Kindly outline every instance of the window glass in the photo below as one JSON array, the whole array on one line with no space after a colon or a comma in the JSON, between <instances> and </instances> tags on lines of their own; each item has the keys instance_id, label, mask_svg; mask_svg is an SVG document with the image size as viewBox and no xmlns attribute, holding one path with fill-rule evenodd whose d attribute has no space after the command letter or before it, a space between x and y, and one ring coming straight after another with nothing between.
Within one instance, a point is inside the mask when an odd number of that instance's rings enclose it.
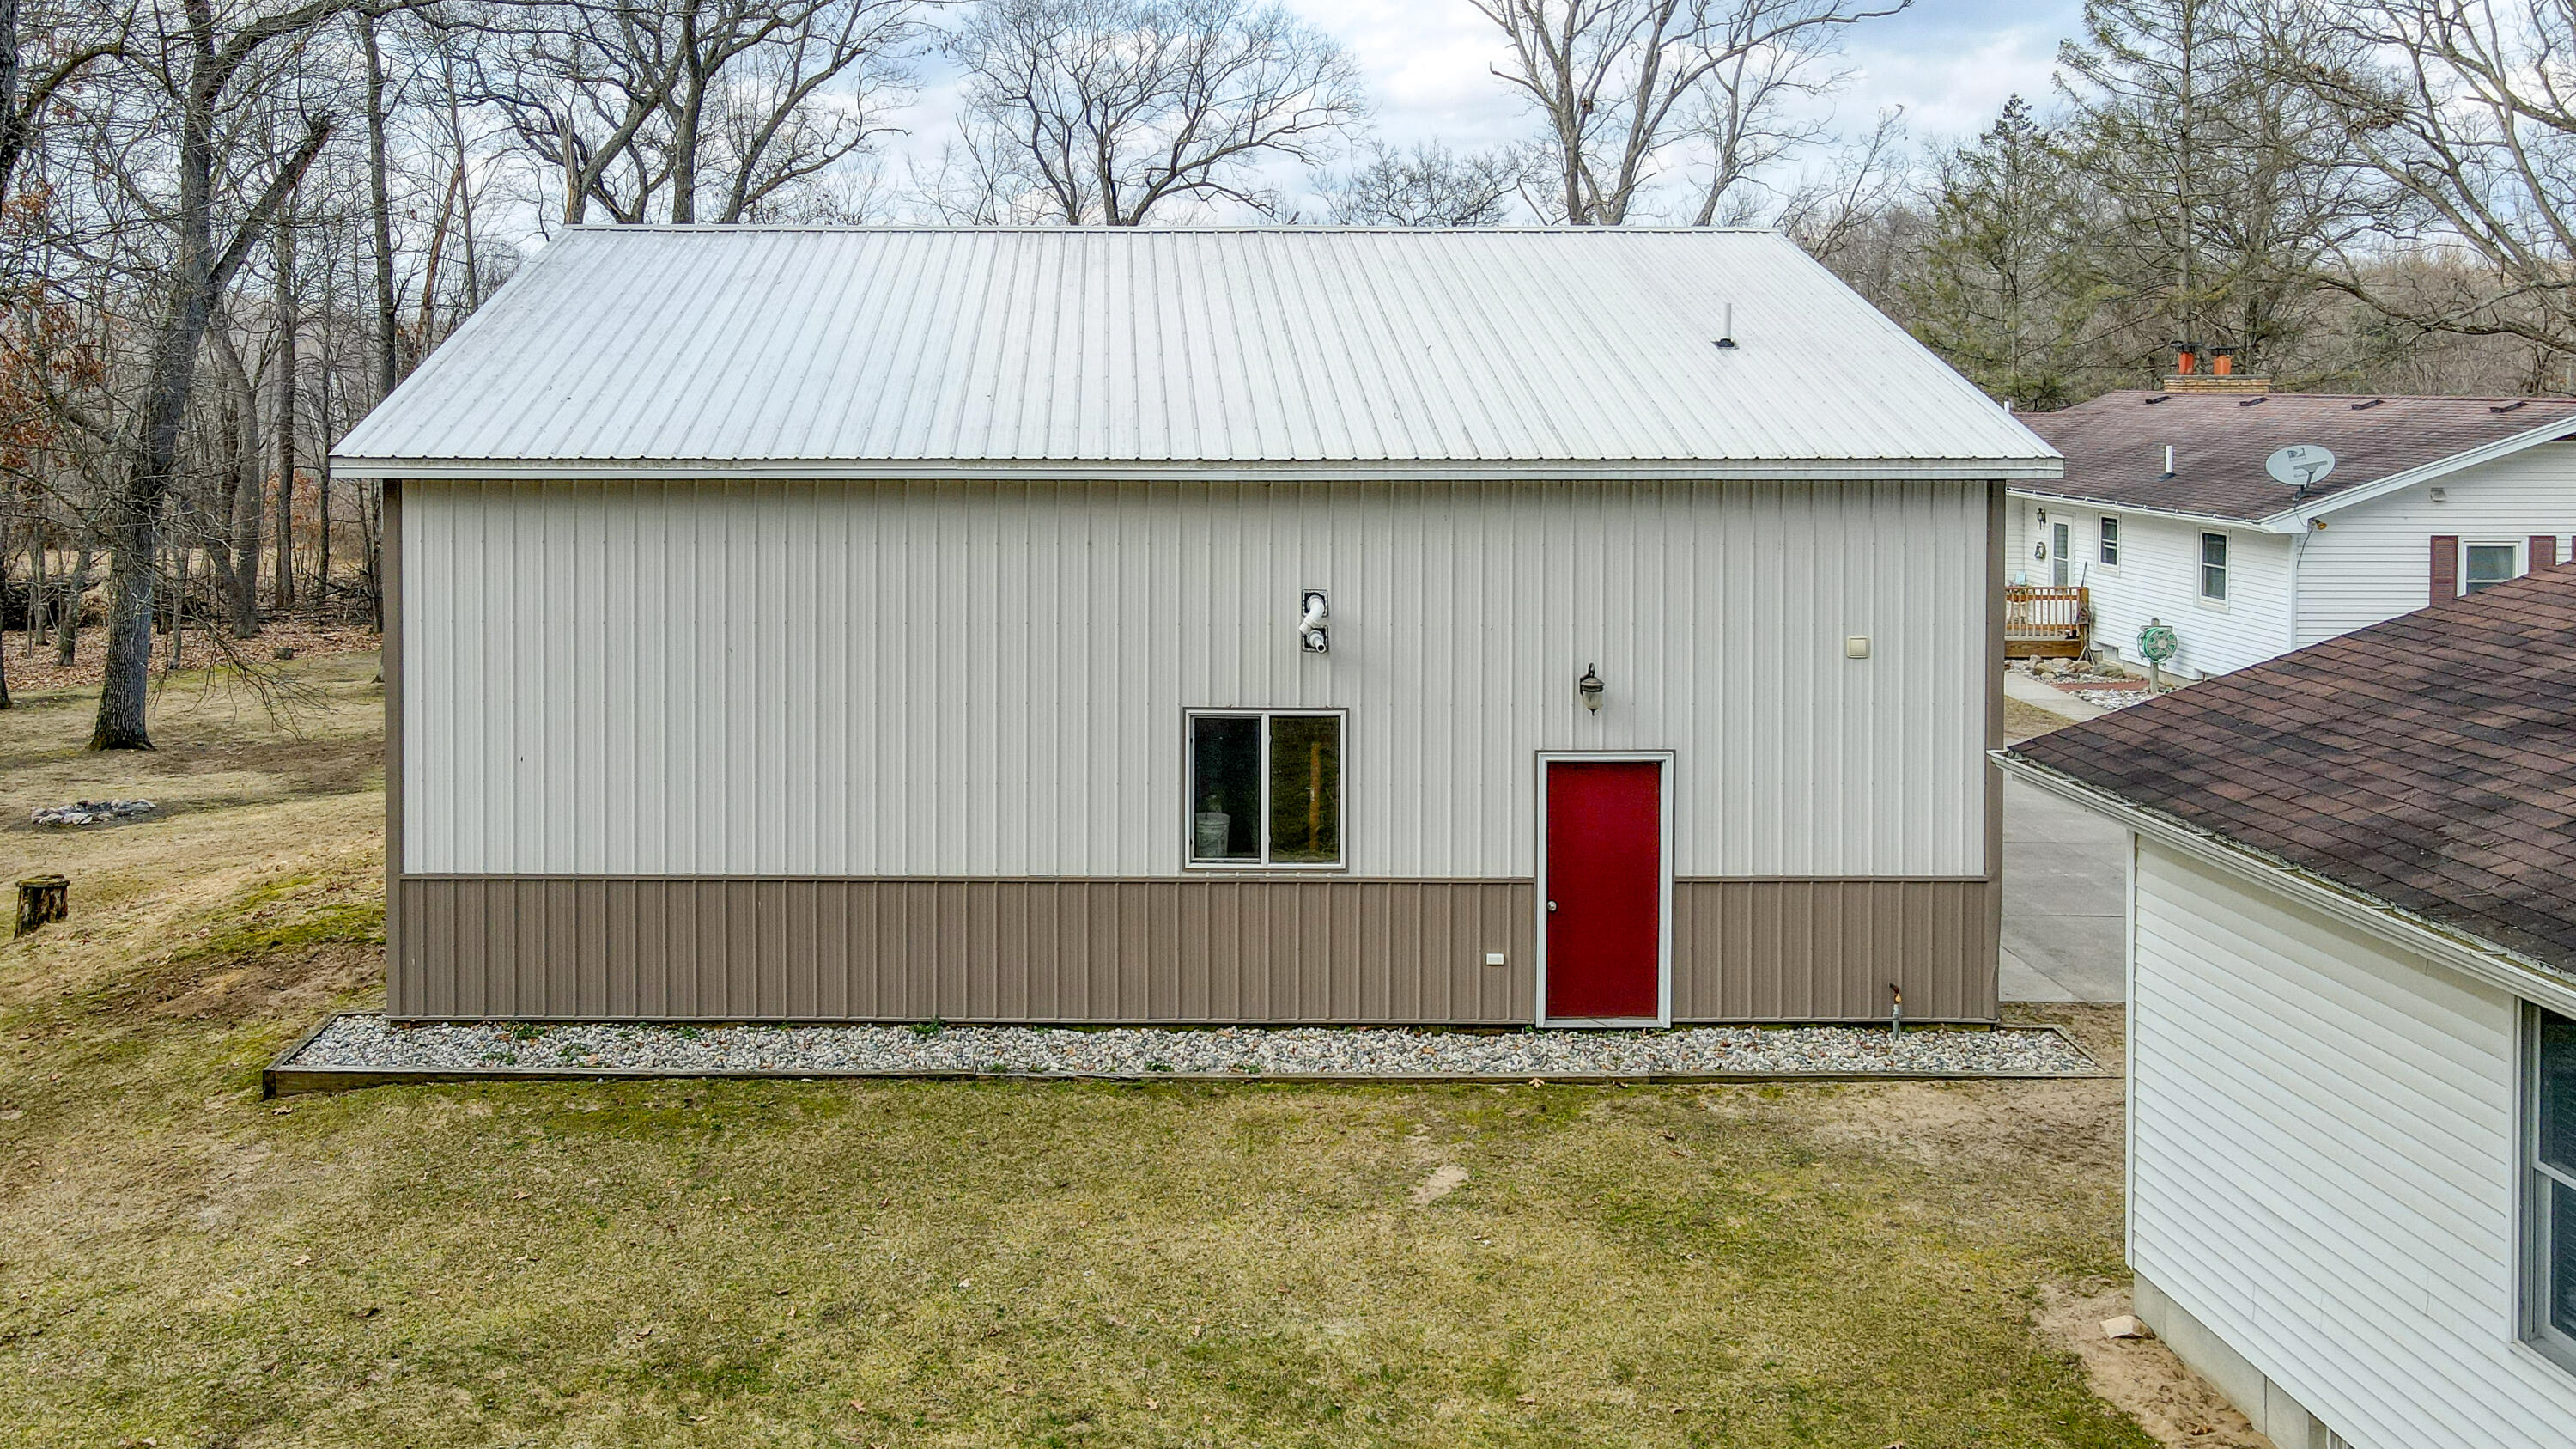
<instances>
[{"instance_id":1,"label":"window glass","mask_svg":"<svg viewBox=\"0 0 2576 1449\"><path fill-rule=\"evenodd\" d=\"M1258 861L1260 857L1260 750L1263 721L1257 716L1197 716L1192 718L1192 859L1207 861Z\"/></svg>"},{"instance_id":2,"label":"window glass","mask_svg":"<svg viewBox=\"0 0 2576 1449\"><path fill-rule=\"evenodd\" d=\"M2201 596L2223 602L2227 597L2227 536L2220 533L2202 533Z\"/></svg>"},{"instance_id":3,"label":"window glass","mask_svg":"<svg viewBox=\"0 0 2576 1449\"><path fill-rule=\"evenodd\" d=\"M2510 544L2469 544L2464 547L2463 574L2464 592L2473 593L2515 577L2515 547Z\"/></svg>"},{"instance_id":4,"label":"window glass","mask_svg":"<svg viewBox=\"0 0 2576 1449\"><path fill-rule=\"evenodd\" d=\"M1271 719L1271 860L1289 863L1327 863L1339 860L1339 759L1341 722L1338 716L1278 715Z\"/></svg>"},{"instance_id":5,"label":"window glass","mask_svg":"<svg viewBox=\"0 0 2576 1449\"><path fill-rule=\"evenodd\" d=\"M1341 768L1344 721L1339 713L1232 711L1189 715L1189 771L1188 860L1194 864L1317 866L1339 864L1343 858Z\"/></svg>"},{"instance_id":6,"label":"window glass","mask_svg":"<svg viewBox=\"0 0 2576 1449\"><path fill-rule=\"evenodd\" d=\"M2548 1324L2560 1333L2576 1338L2576 1190L2563 1182L2549 1183L2551 1201L2549 1237L2545 1250L2548 1262Z\"/></svg>"},{"instance_id":7,"label":"window glass","mask_svg":"<svg viewBox=\"0 0 2576 1449\"><path fill-rule=\"evenodd\" d=\"M2115 568L2118 564L2119 536L2119 520L2115 517L2100 518L2098 557L2099 564Z\"/></svg>"},{"instance_id":8,"label":"window glass","mask_svg":"<svg viewBox=\"0 0 2576 1449\"><path fill-rule=\"evenodd\" d=\"M2576 1021L2546 1011L2541 1014L2536 1111L2539 1153L2543 1161L2576 1179Z\"/></svg>"},{"instance_id":9,"label":"window glass","mask_svg":"<svg viewBox=\"0 0 2576 1449\"><path fill-rule=\"evenodd\" d=\"M2531 1315L2535 1345L2576 1369L2576 1021L2548 1011L2537 1011L2538 1037L2533 1057L2531 1192L2529 1197L2532 1241L2529 1259L2536 1312Z\"/></svg>"}]
</instances>

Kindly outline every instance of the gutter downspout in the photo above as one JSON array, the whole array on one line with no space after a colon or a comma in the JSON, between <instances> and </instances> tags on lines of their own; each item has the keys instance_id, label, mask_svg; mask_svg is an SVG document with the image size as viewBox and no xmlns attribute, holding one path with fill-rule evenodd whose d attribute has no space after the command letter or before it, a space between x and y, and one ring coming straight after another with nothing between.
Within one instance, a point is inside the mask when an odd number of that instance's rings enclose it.
<instances>
[{"instance_id":1,"label":"gutter downspout","mask_svg":"<svg viewBox=\"0 0 2576 1449\"><path fill-rule=\"evenodd\" d=\"M2287 614L2288 630L2283 652L2294 651L2300 647L2299 619L2300 587L2305 546L2314 531L2312 527L2304 527L2292 540L2287 596Z\"/></svg>"}]
</instances>

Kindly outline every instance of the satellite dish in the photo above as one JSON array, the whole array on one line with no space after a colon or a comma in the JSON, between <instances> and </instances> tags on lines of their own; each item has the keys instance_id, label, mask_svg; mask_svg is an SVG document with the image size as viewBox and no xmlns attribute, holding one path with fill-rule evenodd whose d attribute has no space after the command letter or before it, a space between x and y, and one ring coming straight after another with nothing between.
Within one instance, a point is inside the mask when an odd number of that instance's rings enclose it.
<instances>
[{"instance_id":1,"label":"satellite dish","mask_svg":"<svg viewBox=\"0 0 2576 1449\"><path fill-rule=\"evenodd\" d=\"M2275 480L2304 492L2331 474L2336 464L2334 456L2327 448L2317 445L2291 445L2274 451L2265 461L2266 472Z\"/></svg>"}]
</instances>

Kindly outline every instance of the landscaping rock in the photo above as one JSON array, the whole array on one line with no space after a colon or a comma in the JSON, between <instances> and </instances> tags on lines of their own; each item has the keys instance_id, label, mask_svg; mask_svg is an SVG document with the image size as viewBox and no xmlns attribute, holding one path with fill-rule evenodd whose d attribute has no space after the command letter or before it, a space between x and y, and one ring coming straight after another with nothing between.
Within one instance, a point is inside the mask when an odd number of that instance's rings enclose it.
<instances>
[{"instance_id":1,"label":"landscaping rock","mask_svg":"<svg viewBox=\"0 0 2576 1449\"><path fill-rule=\"evenodd\" d=\"M157 811L157 804L148 800L116 800L94 801L82 800L69 805L37 808L31 813L32 824L41 827L79 827L148 815Z\"/></svg>"},{"instance_id":2,"label":"landscaping rock","mask_svg":"<svg viewBox=\"0 0 2576 1449\"><path fill-rule=\"evenodd\" d=\"M2099 1067L2056 1032L2036 1029L1889 1031L1854 1027L1692 1027L1669 1030L1450 1031L1402 1028L1073 1028L920 1024L811 1026L474 1023L396 1024L379 1015L351 1013L337 1018L280 1067L456 1073L698 1073L1016 1075L1136 1078L1203 1077L1461 1078L1499 1081L1713 1075L1994 1077L2092 1075Z\"/></svg>"}]
</instances>

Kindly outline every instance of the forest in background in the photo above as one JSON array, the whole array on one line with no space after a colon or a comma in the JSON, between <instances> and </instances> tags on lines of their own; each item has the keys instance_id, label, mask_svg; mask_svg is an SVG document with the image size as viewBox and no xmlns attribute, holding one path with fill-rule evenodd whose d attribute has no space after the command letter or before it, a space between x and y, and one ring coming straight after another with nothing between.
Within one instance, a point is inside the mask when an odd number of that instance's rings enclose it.
<instances>
[{"instance_id":1,"label":"forest in background","mask_svg":"<svg viewBox=\"0 0 2576 1449\"><path fill-rule=\"evenodd\" d=\"M251 642L276 626L380 623L380 497L371 482L331 478L328 448L554 230L571 224L931 221L967 225L1302 221L1386 225L1753 225L1779 227L2000 400L2039 410L2154 379L2177 340L2223 348L2288 390L2526 395L2575 388L2576 11L2564 0L2090 0L2045 96L2016 97L1977 135L1913 136L1898 109L1872 106L1846 41L1910 0L1461 0L1494 28L1494 83L1521 103L1525 134L1483 150L1376 132L1362 75L1335 37L1281 5L1231 0L0 0L0 709L11 659L104 651L95 747L143 748L151 673L200 639L204 656L256 672ZM956 92L952 133L896 156L891 119L933 75Z\"/></svg>"}]
</instances>

